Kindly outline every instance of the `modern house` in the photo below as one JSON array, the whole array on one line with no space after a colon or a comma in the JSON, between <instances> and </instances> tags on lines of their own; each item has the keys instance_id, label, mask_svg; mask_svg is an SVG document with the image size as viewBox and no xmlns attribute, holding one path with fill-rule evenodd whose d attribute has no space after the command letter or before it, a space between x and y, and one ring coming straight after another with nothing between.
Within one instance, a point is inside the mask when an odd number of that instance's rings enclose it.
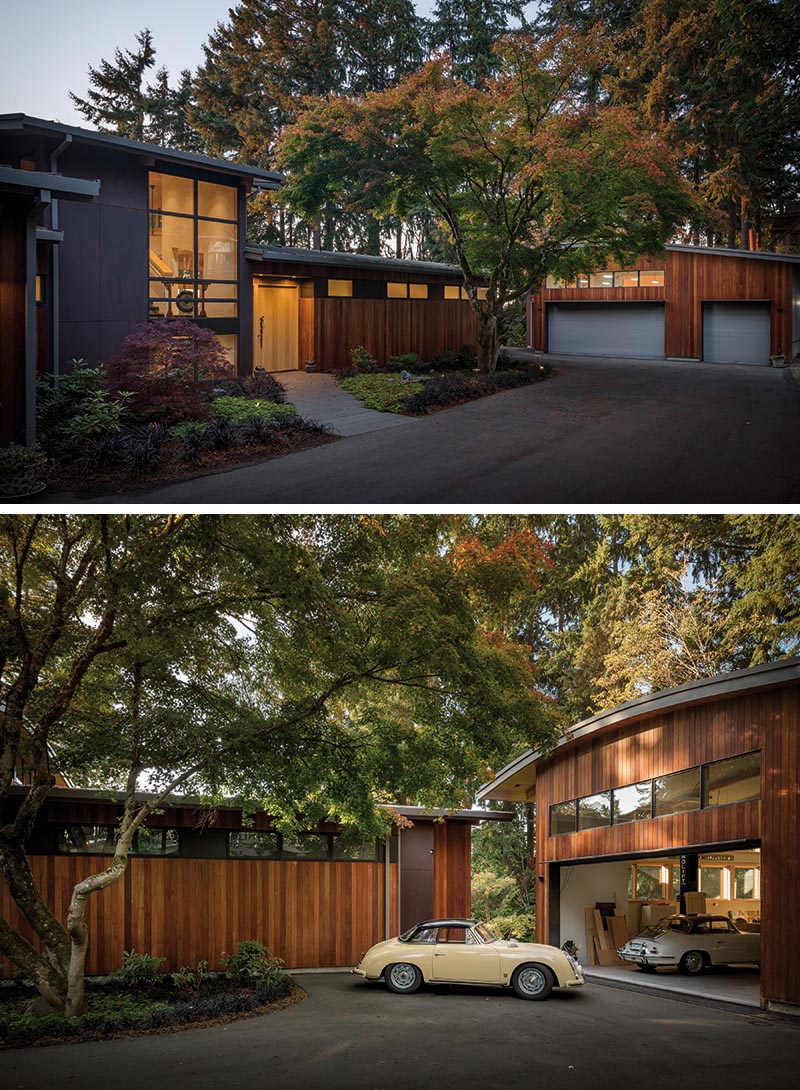
<instances>
[{"instance_id":1,"label":"modern house","mask_svg":"<svg viewBox=\"0 0 800 1090\"><path fill-rule=\"evenodd\" d=\"M792 658L702 680L641 697L575 724L549 753L529 749L497 773L478 793L478 800L536 803L537 938L558 945L570 938L588 951L585 909L608 903L630 918L644 905L663 905L662 914L676 911L688 891L706 893L708 909L761 928L761 1004L768 1009L800 1010L800 868L800 658Z\"/></svg>"},{"instance_id":2,"label":"modern house","mask_svg":"<svg viewBox=\"0 0 800 1090\"><path fill-rule=\"evenodd\" d=\"M768 364L771 355L783 355L789 360L800 351L800 255L668 245L660 258L642 257L627 269L610 268L577 278L568 285L552 277L528 301L527 316L528 343L538 350L565 354Z\"/></svg>"},{"instance_id":3,"label":"modern house","mask_svg":"<svg viewBox=\"0 0 800 1090\"><path fill-rule=\"evenodd\" d=\"M180 797L164 805L136 835L135 848L122 879L87 902L90 937L87 972L108 973L121 965L123 951L133 949L165 957L165 971L206 959L213 968L240 940L256 938L292 967L355 965L366 948L426 918L470 915L471 827L483 819L510 820L512 814L495 811L424 812L415 806L389 806L399 819L385 840L345 841L336 823L324 824L292 837L277 833L264 813L245 826L241 809L224 807L210 813L195 800ZM106 792L56 786L49 795L27 848L34 877L59 918L63 920L74 883L106 867L113 850L113 832L122 811ZM0 915L32 941L34 937L20 919L5 883L0 882ZM27 786L11 787L11 805L22 797ZM17 971L0 957L0 978Z\"/></svg>"},{"instance_id":4,"label":"modern house","mask_svg":"<svg viewBox=\"0 0 800 1090\"><path fill-rule=\"evenodd\" d=\"M151 319L187 318L216 333L241 375L260 365L271 372L296 369L312 358L321 371L349 363L349 351L361 343L383 362L387 355L416 351L427 356L474 341L478 323L460 287L461 271L447 265L248 245L247 202L250 194L279 189L284 178L277 173L14 113L0 119L0 193L3 278L0 294L0 442L32 440L35 417L35 372L60 372L78 357L92 364L112 358L133 326Z\"/></svg>"}]
</instances>

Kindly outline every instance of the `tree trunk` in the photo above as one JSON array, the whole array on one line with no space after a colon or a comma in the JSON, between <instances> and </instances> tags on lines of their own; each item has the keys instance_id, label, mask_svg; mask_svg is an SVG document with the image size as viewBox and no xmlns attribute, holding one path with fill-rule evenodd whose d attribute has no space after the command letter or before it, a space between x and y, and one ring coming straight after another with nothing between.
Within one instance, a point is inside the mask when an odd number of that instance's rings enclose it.
<instances>
[{"instance_id":1,"label":"tree trunk","mask_svg":"<svg viewBox=\"0 0 800 1090\"><path fill-rule=\"evenodd\" d=\"M728 210L728 234L727 247L731 249L736 249L737 223L737 210L734 202L731 200Z\"/></svg>"},{"instance_id":2,"label":"tree trunk","mask_svg":"<svg viewBox=\"0 0 800 1090\"><path fill-rule=\"evenodd\" d=\"M402 220L398 220L396 231L396 259L402 259L403 253L403 225Z\"/></svg>"},{"instance_id":3,"label":"tree trunk","mask_svg":"<svg viewBox=\"0 0 800 1090\"><path fill-rule=\"evenodd\" d=\"M495 373L499 351L499 342L497 334L497 318L487 307L480 310L480 326L477 340L478 366L480 371L486 373Z\"/></svg>"}]
</instances>

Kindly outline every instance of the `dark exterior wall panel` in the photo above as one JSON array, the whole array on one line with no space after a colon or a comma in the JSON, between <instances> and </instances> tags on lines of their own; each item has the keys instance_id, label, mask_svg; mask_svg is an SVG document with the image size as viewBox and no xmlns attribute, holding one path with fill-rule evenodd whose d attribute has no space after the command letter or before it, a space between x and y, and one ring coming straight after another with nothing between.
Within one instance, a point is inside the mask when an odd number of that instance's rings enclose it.
<instances>
[{"instance_id":1,"label":"dark exterior wall panel","mask_svg":"<svg viewBox=\"0 0 800 1090\"><path fill-rule=\"evenodd\" d=\"M65 241L61 244L60 257L60 310L62 323L100 322L101 264L100 205L71 202L60 202L60 223L65 233ZM65 357L66 346L62 345L62 365ZM116 275L125 275L123 270L117 270Z\"/></svg>"},{"instance_id":2,"label":"dark exterior wall panel","mask_svg":"<svg viewBox=\"0 0 800 1090\"><path fill-rule=\"evenodd\" d=\"M26 342L26 258L27 216L31 203L26 199L0 194L0 444L5 445L11 442L23 442L25 434Z\"/></svg>"},{"instance_id":3,"label":"dark exterior wall panel","mask_svg":"<svg viewBox=\"0 0 800 1090\"><path fill-rule=\"evenodd\" d=\"M99 288L100 318L102 322L126 322L130 326L145 320L148 308L147 265L147 211L103 205L100 210L100 251Z\"/></svg>"}]
</instances>

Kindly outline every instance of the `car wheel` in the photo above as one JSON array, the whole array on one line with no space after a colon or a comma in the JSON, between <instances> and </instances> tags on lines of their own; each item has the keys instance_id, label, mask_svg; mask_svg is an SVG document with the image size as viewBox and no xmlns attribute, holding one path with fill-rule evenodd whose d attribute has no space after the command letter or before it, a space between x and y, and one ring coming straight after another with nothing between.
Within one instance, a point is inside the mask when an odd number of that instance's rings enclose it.
<instances>
[{"instance_id":1,"label":"car wheel","mask_svg":"<svg viewBox=\"0 0 800 1090\"><path fill-rule=\"evenodd\" d=\"M552 990L554 981L552 973L546 966L531 964L520 966L514 973L512 979L512 986L518 997L531 1000L544 1000Z\"/></svg>"},{"instance_id":2,"label":"car wheel","mask_svg":"<svg viewBox=\"0 0 800 1090\"><path fill-rule=\"evenodd\" d=\"M689 951L682 956L678 965L679 972L691 975L696 975L702 972L706 965L706 956L700 951Z\"/></svg>"},{"instance_id":3,"label":"car wheel","mask_svg":"<svg viewBox=\"0 0 800 1090\"><path fill-rule=\"evenodd\" d=\"M400 994L410 994L416 992L422 983L422 976L418 968L412 964L406 963L396 963L387 967L384 974L387 987L390 991Z\"/></svg>"}]
</instances>

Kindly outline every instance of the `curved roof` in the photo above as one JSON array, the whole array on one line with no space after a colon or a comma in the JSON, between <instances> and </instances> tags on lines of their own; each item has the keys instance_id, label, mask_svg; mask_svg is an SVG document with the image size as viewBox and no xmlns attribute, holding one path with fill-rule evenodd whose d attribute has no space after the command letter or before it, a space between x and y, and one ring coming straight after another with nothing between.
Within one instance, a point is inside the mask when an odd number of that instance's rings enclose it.
<instances>
[{"instance_id":1,"label":"curved roof","mask_svg":"<svg viewBox=\"0 0 800 1090\"><path fill-rule=\"evenodd\" d=\"M297 264L311 264L323 266L348 267L400 272L432 274L461 279L464 275L458 266L437 262L394 258L381 256L280 246L276 244L262 244L248 243L244 255L251 260L265 262L289 262Z\"/></svg>"},{"instance_id":2,"label":"curved roof","mask_svg":"<svg viewBox=\"0 0 800 1090\"><path fill-rule=\"evenodd\" d=\"M736 671L724 673L645 695L584 719L568 730L551 750L528 749L499 770L493 780L482 786L476 794L477 800L529 801L534 784L536 763L562 747L596 732L664 712L668 712L684 705L739 695L748 692L800 681L800 655Z\"/></svg>"}]
</instances>

